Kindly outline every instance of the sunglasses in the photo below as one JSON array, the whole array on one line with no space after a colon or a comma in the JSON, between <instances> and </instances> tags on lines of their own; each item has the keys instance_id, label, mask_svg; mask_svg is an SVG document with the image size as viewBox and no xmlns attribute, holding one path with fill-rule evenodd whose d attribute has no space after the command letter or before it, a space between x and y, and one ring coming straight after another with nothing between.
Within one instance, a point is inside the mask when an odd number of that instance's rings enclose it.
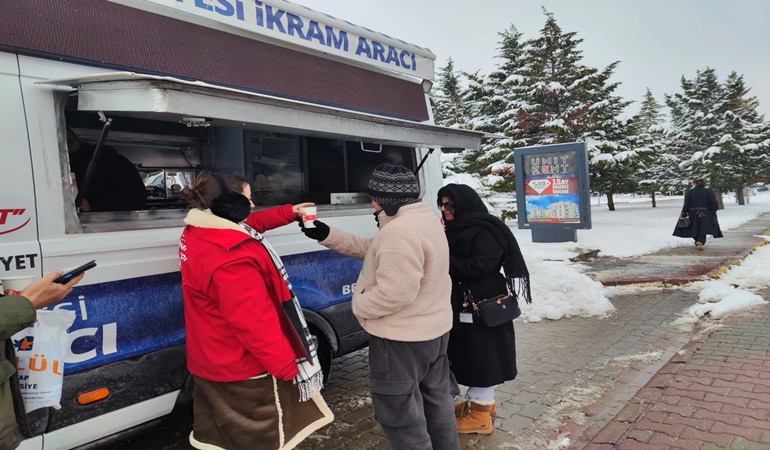
<instances>
[{"instance_id":1,"label":"sunglasses","mask_svg":"<svg viewBox=\"0 0 770 450\"><path fill-rule=\"evenodd\" d=\"M439 201L438 203L438 207L439 209L444 208L445 210L454 209L454 204L451 202L443 202L443 203Z\"/></svg>"}]
</instances>

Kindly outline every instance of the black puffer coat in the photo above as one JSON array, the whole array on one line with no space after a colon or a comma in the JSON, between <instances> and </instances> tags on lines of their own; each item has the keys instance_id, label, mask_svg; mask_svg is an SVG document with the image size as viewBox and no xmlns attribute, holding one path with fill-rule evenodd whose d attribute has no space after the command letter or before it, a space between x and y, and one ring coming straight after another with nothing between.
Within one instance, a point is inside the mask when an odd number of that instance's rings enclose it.
<instances>
[{"instance_id":1,"label":"black puffer coat","mask_svg":"<svg viewBox=\"0 0 770 450\"><path fill-rule=\"evenodd\" d=\"M673 235L678 237L689 238L693 238L706 235L711 235L715 238L719 238L723 237L718 221L716 212L718 208L718 204L714 193L711 189L699 186L691 189L685 194L684 203L681 214L688 214L691 223L690 227L684 228L675 228Z\"/></svg>"},{"instance_id":2,"label":"black puffer coat","mask_svg":"<svg viewBox=\"0 0 770 450\"><path fill-rule=\"evenodd\" d=\"M476 300L507 293L506 282L501 270L505 254L505 244L493 230L484 226L458 227L463 220L463 212L480 212L481 207L486 214L486 209L477 194L468 186L451 184L439 190L439 199L445 196L451 198L455 205L455 220L446 222L446 232L450 250L450 273L453 284L451 300L453 312L453 327L450 333L448 352L451 368L459 384L474 387L485 387L494 386L515 378L517 374L514 327L512 322L495 328L488 328L476 323L461 323L458 316L463 309L463 287L468 287Z\"/></svg>"}]
</instances>

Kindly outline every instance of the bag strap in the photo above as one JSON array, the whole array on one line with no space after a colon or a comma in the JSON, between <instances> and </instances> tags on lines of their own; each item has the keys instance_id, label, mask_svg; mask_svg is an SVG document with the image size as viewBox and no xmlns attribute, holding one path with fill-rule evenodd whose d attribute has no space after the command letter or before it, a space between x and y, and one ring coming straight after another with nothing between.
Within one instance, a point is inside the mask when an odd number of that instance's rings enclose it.
<instances>
[{"instance_id":1,"label":"bag strap","mask_svg":"<svg viewBox=\"0 0 770 450\"><path fill-rule=\"evenodd\" d=\"M459 286L460 286L463 293L466 294L471 295L469 296L473 297L472 293L465 283L461 282L463 281L458 281Z\"/></svg>"}]
</instances>

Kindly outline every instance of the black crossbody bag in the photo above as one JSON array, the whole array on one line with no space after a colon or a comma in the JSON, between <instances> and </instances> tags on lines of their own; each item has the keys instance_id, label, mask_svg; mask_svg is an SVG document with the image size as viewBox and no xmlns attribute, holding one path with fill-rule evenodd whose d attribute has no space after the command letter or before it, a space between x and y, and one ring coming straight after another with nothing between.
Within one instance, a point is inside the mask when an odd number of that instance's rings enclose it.
<instances>
[{"instance_id":1,"label":"black crossbody bag","mask_svg":"<svg viewBox=\"0 0 770 450\"><path fill-rule=\"evenodd\" d=\"M521 315L521 311L518 304L516 295L504 294L498 295L490 298L479 300L475 300L470 290L461 283L463 290L463 294L464 298L463 309L471 308L474 318L482 325L488 327L496 327L510 322Z\"/></svg>"}]
</instances>

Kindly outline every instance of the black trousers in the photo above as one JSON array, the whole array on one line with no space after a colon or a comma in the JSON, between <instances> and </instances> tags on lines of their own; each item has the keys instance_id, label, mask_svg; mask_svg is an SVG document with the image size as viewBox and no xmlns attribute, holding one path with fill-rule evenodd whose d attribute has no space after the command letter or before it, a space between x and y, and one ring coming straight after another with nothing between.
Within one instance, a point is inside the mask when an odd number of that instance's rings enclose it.
<instances>
[{"instance_id":1,"label":"black trousers","mask_svg":"<svg viewBox=\"0 0 770 450\"><path fill-rule=\"evenodd\" d=\"M375 412L375 418L382 427L394 450L459 450L460 446L454 413L454 402L450 390L450 374L447 350L449 333L438 338L422 342L402 342L371 336L369 346L369 358L372 400Z\"/></svg>"}]
</instances>

